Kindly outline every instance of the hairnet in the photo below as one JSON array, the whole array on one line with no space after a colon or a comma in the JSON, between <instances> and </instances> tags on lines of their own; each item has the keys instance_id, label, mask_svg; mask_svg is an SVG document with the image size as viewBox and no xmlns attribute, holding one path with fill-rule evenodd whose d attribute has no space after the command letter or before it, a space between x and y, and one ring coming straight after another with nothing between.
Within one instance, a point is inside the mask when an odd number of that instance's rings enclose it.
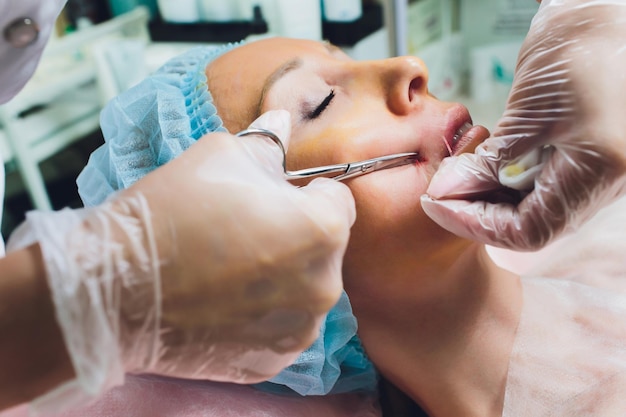
<instances>
[{"instance_id":1,"label":"hairnet","mask_svg":"<svg viewBox=\"0 0 626 417\"><path fill-rule=\"evenodd\" d=\"M206 133L225 130L207 87L204 69L207 64L223 53L233 48L237 44L229 44L218 47L196 47L169 61L154 74L110 101L101 112L100 123L106 143L92 154L87 165L77 178L79 196L87 207L99 204L115 191L127 188L151 171L173 159Z\"/></svg>"},{"instance_id":2,"label":"hairnet","mask_svg":"<svg viewBox=\"0 0 626 417\"><path fill-rule=\"evenodd\" d=\"M216 58L240 44L229 44L218 47L197 47L172 59L151 76L112 100L106 105L101 114L101 128L106 142L93 153L77 180L79 194L86 207L99 204L116 191L127 188L140 178L179 155L197 140L207 133L226 130L218 114L207 85L205 67ZM357 324L345 291L339 301L329 313L321 328L319 337L294 363L268 382L257 385L262 389L281 392L294 391L301 395L319 395L357 391L371 391L376 389L377 375L372 364L367 358L356 334Z\"/></svg>"}]
</instances>

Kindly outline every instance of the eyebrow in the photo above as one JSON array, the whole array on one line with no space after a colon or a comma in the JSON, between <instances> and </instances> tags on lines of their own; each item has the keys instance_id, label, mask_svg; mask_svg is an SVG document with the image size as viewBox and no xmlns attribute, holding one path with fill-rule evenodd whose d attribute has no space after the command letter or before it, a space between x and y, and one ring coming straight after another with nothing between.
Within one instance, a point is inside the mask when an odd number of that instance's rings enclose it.
<instances>
[{"instance_id":1,"label":"eyebrow","mask_svg":"<svg viewBox=\"0 0 626 417\"><path fill-rule=\"evenodd\" d=\"M299 68L303 65L303 61L301 57L296 57L289 60L283 64L278 68L266 79L262 88L261 95L257 106L255 118L260 116L263 104L269 91L277 81L290 72ZM332 44L327 41L323 41L322 43L326 50L331 54L343 51L337 46Z\"/></svg>"},{"instance_id":2,"label":"eyebrow","mask_svg":"<svg viewBox=\"0 0 626 417\"><path fill-rule=\"evenodd\" d=\"M268 92L276 82L290 72L302 66L303 62L301 58L297 57L288 61L283 64L277 69L265 80L261 93L260 99L258 103L255 117L260 116L262 107L265 100Z\"/></svg>"}]
</instances>

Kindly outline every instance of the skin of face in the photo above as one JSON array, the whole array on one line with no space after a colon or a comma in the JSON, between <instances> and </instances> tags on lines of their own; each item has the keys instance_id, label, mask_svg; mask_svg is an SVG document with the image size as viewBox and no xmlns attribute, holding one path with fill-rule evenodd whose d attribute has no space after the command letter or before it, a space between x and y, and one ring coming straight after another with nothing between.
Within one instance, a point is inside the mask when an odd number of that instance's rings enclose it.
<instances>
[{"instance_id":1,"label":"skin of face","mask_svg":"<svg viewBox=\"0 0 626 417\"><path fill-rule=\"evenodd\" d=\"M395 277L394 283L389 283L387 290L401 292L403 287L397 280L414 280L418 270L421 276L430 277L468 244L432 222L422 210L420 200L441 160L450 154L445 139L450 140L463 124L471 121L467 110L459 104L440 101L428 93L428 70L420 59L412 56L370 61L354 61L339 49L322 42L281 38L271 38L244 44L226 53L207 66L207 80L217 108L228 130L233 133L245 129L259 114L272 109L287 109L292 116L292 134L287 156L287 165L290 170L355 161L401 152L417 152L421 155L418 163L369 174L345 181L350 188L356 201L357 215L344 261L344 283L347 290L359 279L359 289L379 290L381 283L369 285L364 284L364 277L386 275ZM475 128L464 150L471 150L490 135L485 128Z\"/></svg>"}]
</instances>

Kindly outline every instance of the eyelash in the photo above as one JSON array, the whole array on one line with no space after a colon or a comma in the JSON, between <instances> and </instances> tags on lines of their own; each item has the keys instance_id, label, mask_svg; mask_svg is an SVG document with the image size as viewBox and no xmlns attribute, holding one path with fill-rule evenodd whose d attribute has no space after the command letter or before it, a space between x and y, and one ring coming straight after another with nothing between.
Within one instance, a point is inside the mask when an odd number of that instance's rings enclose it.
<instances>
[{"instance_id":1,"label":"eyelash","mask_svg":"<svg viewBox=\"0 0 626 417\"><path fill-rule=\"evenodd\" d=\"M335 94L334 90L331 90L329 95L325 97L323 101L313 110L307 113L306 116L307 119L312 120L317 118L324 112L331 102L335 96Z\"/></svg>"}]
</instances>

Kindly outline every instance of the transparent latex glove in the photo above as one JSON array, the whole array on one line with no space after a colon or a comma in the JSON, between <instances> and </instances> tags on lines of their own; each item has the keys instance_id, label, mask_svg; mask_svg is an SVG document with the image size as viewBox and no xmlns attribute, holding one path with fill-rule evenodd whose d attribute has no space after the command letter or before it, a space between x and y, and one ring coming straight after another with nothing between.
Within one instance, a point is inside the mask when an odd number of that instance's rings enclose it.
<instances>
[{"instance_id":1,"label":"transparent latex glove","mask_svg":"<svg viewBox=\"0 0 626 417\"><path fill-rule=\"evenodd\" d=\"M521 48L513 84L505 111L491 137L478 147L474 154L465 154L445 159L422 199L425 212L443 227L459 235L500 247L522 250L537 250L566 230L574 229L609 202L625 192L626 176L626 94L626 0L576 0L548 1L544 0L531 25L530 31Z\"/></svg>"},{"instance_id":2,"label":"transparent latex glove","mask_svg":"<svg viewBox=\"0 0 626 417\"><path fill-rule=\"evenodd\" d=\"M226 133L214 133L202 138L179 157L120 192L100 206L79 211L66 210L58 213L30 213L26 225L34 229L46 260L57 315L78 378L39 406L44 409L57 408L60 397L74 401L85 392L93 397L122 382L124 372L156 373L168 376L252 384L270 378L282 370L316 339L322 321L342 292L341 263L355 215L354 201L346 185L327 179L318 180L298 189L283 180L282 155L275 143L261 136L235 137ZM253 126L273 130L288 146L289 112L275 111L264 114Z\"/></svg>"}]
</instances>

